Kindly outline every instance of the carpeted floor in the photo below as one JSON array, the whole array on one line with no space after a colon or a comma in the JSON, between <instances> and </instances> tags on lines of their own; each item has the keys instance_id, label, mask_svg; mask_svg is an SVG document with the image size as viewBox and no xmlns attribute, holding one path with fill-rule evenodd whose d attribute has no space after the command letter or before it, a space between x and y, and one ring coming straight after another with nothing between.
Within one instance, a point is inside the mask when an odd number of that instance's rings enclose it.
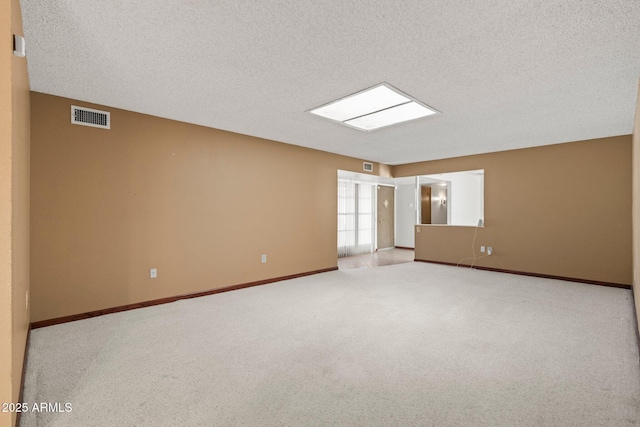
<instances>
[{"instance_id":1,"label":"carpeted floor","mask_svg":"<svg viewBox=\"0 0 640 427\"><path fill-rule=\"evenodd\" d=\"M22 415L22 426L633 426L640 425L640 372L629 290L420 263L412 263L367 269L341 270L277 283L33 330L31 338L24 393L25 402L71 403L71 412L29 412Z\"/></svg>"}]
</instances>

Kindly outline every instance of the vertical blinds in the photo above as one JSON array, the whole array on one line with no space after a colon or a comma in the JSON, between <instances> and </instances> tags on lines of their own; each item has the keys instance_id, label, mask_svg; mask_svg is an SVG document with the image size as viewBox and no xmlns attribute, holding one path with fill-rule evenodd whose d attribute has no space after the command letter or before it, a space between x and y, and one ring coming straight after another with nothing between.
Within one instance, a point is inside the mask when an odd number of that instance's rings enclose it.
<instances>
[{"instance_id":1,"label":"vertical blinds","mask_svg":"<svg viewBox=\"0 0 640 427\"><path fill-rule=\"evenodd\" d=\"M345 181L338 181L338 256L342 257L356 255L364 253L370 253L374 251L375 223L375 185L364 184Z\"/></svg>"}]
</instances>

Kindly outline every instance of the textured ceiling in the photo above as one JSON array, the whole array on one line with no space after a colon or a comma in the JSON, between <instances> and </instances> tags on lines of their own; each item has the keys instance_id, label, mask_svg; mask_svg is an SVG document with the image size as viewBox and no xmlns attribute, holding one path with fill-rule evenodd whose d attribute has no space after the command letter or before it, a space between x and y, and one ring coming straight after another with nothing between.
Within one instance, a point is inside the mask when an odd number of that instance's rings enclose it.
<instances>
[{"instance_id":1,"label":"textured ceiling","mask_svg":"<svg viewBox=\"0 0 640 427\"><path fill-rule=\"evenodd\" d=\"M124 0L21 0L31 89L38 91L390 164L404 163L631 133L640 69L640 0L554 0L438 1L412 0L396 1L242 0L141 0L133 2ZM314 116L304 111L385 81L443 113L366 134Z\"/></svg>"}]
</instances>

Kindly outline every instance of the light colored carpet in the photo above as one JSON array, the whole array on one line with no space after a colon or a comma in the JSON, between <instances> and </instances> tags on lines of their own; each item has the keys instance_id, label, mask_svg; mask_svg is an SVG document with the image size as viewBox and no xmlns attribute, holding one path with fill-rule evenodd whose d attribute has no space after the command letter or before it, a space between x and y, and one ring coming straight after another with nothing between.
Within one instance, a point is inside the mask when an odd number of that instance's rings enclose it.
<instances>
[{"instance_id":1,"label":"light colored carpet","mask_svg":"<svg viewBox=\"0 0 640 427\"><path fill-rule=\"evenodd\" d=\"M22 418L22 426L472 426L639 426L640 374L629 290L420 263L384 267L338 271L40 329L32 331L24 393L25 402L72 403L71 413L25 413Z\"/></svg>"}]
</instances>

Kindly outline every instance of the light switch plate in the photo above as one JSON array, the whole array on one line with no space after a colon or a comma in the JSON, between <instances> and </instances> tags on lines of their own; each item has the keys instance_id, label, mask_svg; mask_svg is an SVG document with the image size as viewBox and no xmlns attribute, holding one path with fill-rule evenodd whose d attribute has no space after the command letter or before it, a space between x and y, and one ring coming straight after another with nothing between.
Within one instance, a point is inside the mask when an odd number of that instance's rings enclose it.
<instances>
[{"instance_id":1,"label":"light switch plate","mask_svg":"<svg viewBox=\"0 0 640 427\"><path fill-rule=\"evenodd\" d=\"M21 57L25 57L26 55L25 40L23 36L18 35L14 35L14 50L13 52L15 56Z\"/></svg>"}]
</instances>

